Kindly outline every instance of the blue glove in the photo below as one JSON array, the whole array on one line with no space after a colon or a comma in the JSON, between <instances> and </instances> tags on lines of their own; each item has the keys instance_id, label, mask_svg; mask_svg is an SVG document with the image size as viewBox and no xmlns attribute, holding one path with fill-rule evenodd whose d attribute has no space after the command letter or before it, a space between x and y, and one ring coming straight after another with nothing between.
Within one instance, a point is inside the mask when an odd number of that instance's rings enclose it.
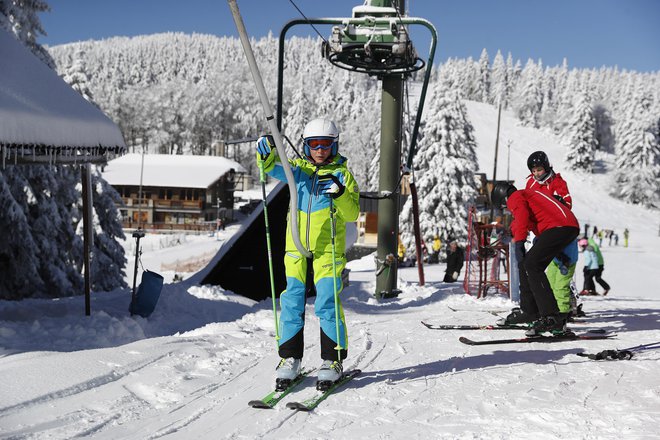
<instances>
[{"instance_id":1,"label":"blue glove","mask_svg":"<svg viewBox=\"0 0 660 440\"><path fill-rule=\"evenodd\" d=\"M345 190L345 186L341 182L336 176L331 174L319 176L318 181L319 184L318 189L318 194L322 194L327 197L331 197L335 199L342 195Z\"/></svg>"},{"instance_id":2,"label":"blue glove","mask_svg":"<svg viewBox=\"0 0 660 440\"><path fill-rule=\"evenodd\" d=\"M275 146L274 138L270 135L266 135L258 138L257 141L257 148L256 146L257 151L260 155L262 160L265 160L269 155L271 151Z\"/></svg>"}]
</instances>

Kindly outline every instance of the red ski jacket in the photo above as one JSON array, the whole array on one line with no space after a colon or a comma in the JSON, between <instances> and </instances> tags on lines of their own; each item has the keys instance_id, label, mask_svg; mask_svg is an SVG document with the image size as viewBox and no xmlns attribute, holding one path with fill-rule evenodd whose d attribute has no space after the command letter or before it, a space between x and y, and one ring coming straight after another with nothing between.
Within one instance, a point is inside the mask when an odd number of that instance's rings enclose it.
<instances>
[{"instance_id":1,"label":"red ski jacket","mask_svg":"<svg viewBox=\"0 0 660 440\"><path fill-rule=\"evenodd\" d=\"M538 190L525 189L516 191L507 199L507 207L512 212L514 219L510 226L513 237L513 241L521 241L525 240L529 231L531 231L538 235L549 229L565 226L570 226L579 228L579 222L569 208L554 198Z\"/></svg>"},{"instance_id":2,"label":"red ski jacket","mask_svg":"<svg viewBox=\"0 0 660 440\"><path fill-rule=\"evenodd\" d=\"M560 173L556 173L543 184L536 181L531 173L527 178L526 185L526 189L538 190L549 196L558 196L562 198L569 209L572 209L572 199L568 189L566 181L561 177Z\"/></svg>"}]
</instances>

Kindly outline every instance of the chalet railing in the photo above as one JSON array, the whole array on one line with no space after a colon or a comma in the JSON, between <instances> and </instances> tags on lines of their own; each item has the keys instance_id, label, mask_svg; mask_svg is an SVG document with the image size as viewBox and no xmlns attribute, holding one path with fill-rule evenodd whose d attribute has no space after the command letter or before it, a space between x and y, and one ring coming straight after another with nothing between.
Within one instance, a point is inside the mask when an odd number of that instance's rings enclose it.
<instances>
[{"instance_id":1,"label":"chalet railing","mask_svg":"<svg viewBox=\"0 0 660 440\"><path fill-rule=\"evenodd\" d=\"M201 210L203 207L203 201L199 200L179 200L157 199L122 198L126 207L132 207L155 208L161 208L170 209L175 208L180 209Z\"/></svg>"}]
</instances>

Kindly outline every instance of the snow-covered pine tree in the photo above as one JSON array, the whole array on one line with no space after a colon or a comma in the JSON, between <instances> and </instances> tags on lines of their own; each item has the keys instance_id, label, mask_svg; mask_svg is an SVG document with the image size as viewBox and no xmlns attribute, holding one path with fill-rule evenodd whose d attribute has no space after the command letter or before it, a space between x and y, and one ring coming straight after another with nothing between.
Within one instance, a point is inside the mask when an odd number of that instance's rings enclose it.
<instances>
[{"instance_id":1,"label":"snow-covered pine tree","mask_svg":"<svg viewBox=\"0 0 660 440\"><path fill-rule=\"evenodd\" d=\"M61 166L33 165L29 166L10 166L2 170L10 195L3 191L1 203L13 214L13 221L3 227L3 236L10 237L8 245L15 253L6 255L13 261L7 263L14 266L10 272L5 272L12 288L6 292L13 299L35 296L64 296L82 293L82 278L75 264L75 253L68 252L76 242L72 227L73 223L71 206L73 202L60 199L61 188L75 189L75 183L60 176L71 174ZM9 30L49 66L55 66L49 54L35 41L38 33L44 34L36 12L48 10L48 6L41 0L24 2L12 1L0 2L0 26L10 25ZM15 211L19 208L24 212L22 216ZM6 256L0 251L0 261Z\"/></svg>"},{"instance_id":2,"label":"snow-covered pine tree","mask_svg":"<svg viewBox=\"0 0 660 440\"><path fill-rule=\"evenodd\" d=\"M89 102L95 105L92 92L89 88L89 80L86 72L85 63L85 57L83 49L81 45L76 52L70 64L66 68L65 72L62 76L62 79L85 98Z\"/></svg>"},{"instance_id":3,"label":"snow-covered pine tree","mask_svg":"<svg viewBox=\"0 0 660 440\"><path fill-rule=\"evenodd\" d=\"M520 60L516 60L514 65L513 60L511 53L509 52L507 56L506 65L507 75L506 104L505 108L511 108L511 103L513 98L514 92L520 79L522 71Z\"/></svg>"},{"instance_id":4,"label":"snow-covered pine tree","mask_svg":"<svg viewBox=\"0 0 660 440\"><path fill-rule=\"evenodd\" d=\"M590 173L593 171L594 157L598 144L596 137L596 132L595 119L591 102L586 92L578 94L575 99L575 103L573 107L573 116L566 128L563 138L564 142L568 147L565 157L568 167L571 169L584 171Z\"/></svg>"},{"instance_id":5,"label":"snow-covered pine tree","mask_svg":"<svg viewBox=\"0 0 660 440\"><path fill-rule=\"evenodd\" d=\"M543 93L541 88L542 80L542 69L540 63L536 64L533 60L529 59L522 73L515 90L512 100L512 106L516 115L521 121L525 125L539 128L539 119L542 106Z\"/></svg>"},{"instance_id":6,"label":"snow-covered pine tree","mask_svg":"<svg viewBox=\"0 0 660 440\"><path fill-rule=\"evenodd\" d=\"M478 64L479 66L479 78L477 82L477 88L475 91L475 95L480 102L487 103L491 102L491 76L489 56L487 50L484 48L481 53Z\"/></svg>"},{"instance_id":7,"label":"snow-covered pine tree","mask_svg":"<svg viewBox=\"0 0 660 440\"><path fill-rule=\"evenodd\" d=\"M121 198L117 191L102 178L100 170L95 167L92 173L93 203L93 257L91 261L92 289L96 291L108 291L118 288L124 288L128 287L124 279L124 268L126 264L125 250L116 239L126 239L122 228L121 216L116 206L121 202Z\"/></svg>"},{"instance_id":8,"label":"snow-covered pine tree","mask_svg":"<svg viewBox=\"0 0 660 440\"><path fill-rule=\"evenodd\" d=\"M594 106L593 112L595 124L595 134L597 142L597 146L598 150L608 153L614 153L614 142L615 142L613 130L613 122L610 111L604 103L595 103Z\"/></svg>"},{"instance_id":9,"label":"snow-covered pine tree","mask_svg":"<svg viewBox=\"0 0 660 440\"><path fill-rule=\"evenodd\" d=\"M20 41L24 44L42 61L51 68L55 69L55 63L49 52L36 42L39 35L46 35L37 13L50 11L50 8L46 2L41 0L4 0L0 2L0 26L12 34Z\"/></svg>"},{"instance_id":10,"label":"snow-covered pine tree","mask_svg":"<svg viewBox=\"0 0 660 440\"><path fill-rule=\"evenodd\" d=\"M504 109L507 105L507 68L503 57L500 51L498 50L495 56L492 64L491 83L491 97L489 102L492 104L497 105L501 102Z\"/></svg>"},{"instance_id":11,"label":"snow-covered pine tree","mask_svg":"<svg viewBox=\"0 0 660 440\"><path fill-rule=\"evenodd\" d=\"M296 148L299 154L303 155L303 148L301 139L305 125L314 118L310 118L310 106L305 93L305 86L304 77L300 77L297 87L294 89L290 105L284 112L286 116L283 122L283 131ZM286 147L287 157L291 158L298 157L291 146L286 142Z\"/></svg>"},{"instance_id":12,"label":"snow-covered pine tree","mask_svg":"<svg viewBox=\"0 0 660 440\"><path fill-rule=\"evenodd\" d=\"M615 195L630 203L639 204L649 207L656 207L660 206L660 155L660 112L651 102L648 96L641 92L635 96L635 104L627 114L626 120L622 125L622 130L618 137L616 166L617 166Z\"/></svg>"},{"instance_id":13,"label":"snow-covered pine tree","mask_svg":"<svg viewBox=\"0 0 660 440\"><path fill-rule=\"evenodd\" d=\"M425 195L419 199L419 217L422 240L430 242L437 233L443 242L453 239L465 241L467 234L467 207L476 197L475 176L477 160L476 155L476 144L473 127L467 118L467 112L457 92L445 88L441 82L435 82L428 105L428 112L434 116L428 119L423 129L418 151L414 160L415 181L418 193ZM408 199L404 205L400 217L400 225L401 239L409 252L415 251L414 242L412 214L412 200Z\"/></svg>"},{"instance_id":14,"label":"snow-covered pine tree","mask_svg":"<svg viewBox=\"0 0 660 440\"><path fill-rule=\"evenodd\" d=\"M44 284L44 290L31 292L37 296L61 297L82 294L82 274L77 270L76 263L73 259L74 254L70 250L75 241L72 216L74 212L71 203L75 198L76 173L69 167L59 166L26 166L24 172L30 184L30 196L26 201L28 206L27 215L33 239L39 251L39 274Z\"/></svg>"},{"instance_id":15,"label":"snow-covered pine tree","mask_svg":"<svg viewBox=\"0 0 660 440\"><path fill-rule=\"evenodd\" d=\"M0 171L0 224L0 228L3 232L0 244L0 299L9 300L18 300L31 296L34 290L43 292L44 286L38 271L39 265L39 253L36 243L34 242L26 214L27 208L26 201L30 194L30 185L16 166L10 166Z\"/></svg>"}]
</instances>

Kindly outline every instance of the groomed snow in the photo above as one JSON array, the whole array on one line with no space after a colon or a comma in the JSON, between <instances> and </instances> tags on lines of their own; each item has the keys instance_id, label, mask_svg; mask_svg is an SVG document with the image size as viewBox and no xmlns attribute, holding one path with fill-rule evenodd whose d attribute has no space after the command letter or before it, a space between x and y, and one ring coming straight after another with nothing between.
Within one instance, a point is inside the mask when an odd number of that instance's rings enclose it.
<instances>
[{"instance_id":1,"label":"groomed snow","mask_svg":"<svg viewBox=\"0 0 660 440\"><path fill-rule=\"evenodd\" d=\"M514 305L502 296L477 299L463 294L459 286L441 283L443 265L425 266L427 286L418 286L416 268L401 269L399 285L403 293L397 298L379 302L374 299L375 279L372 256L349 263L351 282L342 295L349 327L350 345L346 368L361 368L364 373L309 414L286 410L284 402L301 399L313 392L313 377L274 410L249 409L246 401L264 396L271 388L277 359L271 301L256 303L216 287L191 285L190 281L165 286L154 314L148 319L127 316L130 292L93 293L91 317L85 317L83 297L0 303L0 437L18 439L38 438L153 439L281 438L428 439L583 439L656 438L660 414L660 350L639 351L632 360L594 361L575 355L582 350L591 352L660 342L660 291L657 286L660 261L657 212L622 204L608 196L608 174L583 177L562 170L560 148L550 134L519 127L507 119L502 134L513 139L511 169L519 186L526 172L523 159L537 147L545 149L570 186L579 220L620 232L619 246L602 245L605 262L604 278L613 286L609 296L584 298L585 320L573 326L579 330L602 328L618 333L614 340L472 347L457 342L460 335L484 339L521 336L521 331L431 331L420 325L421 320L437 323L491 324ZM477 134L481 170L491 175L495 111L489 106L467 103ZM305 366L319 366L318 327L311 299L307 311ZM629 247L623 248L622 228L631 230Z\"/></svg>"}]
</instances>

